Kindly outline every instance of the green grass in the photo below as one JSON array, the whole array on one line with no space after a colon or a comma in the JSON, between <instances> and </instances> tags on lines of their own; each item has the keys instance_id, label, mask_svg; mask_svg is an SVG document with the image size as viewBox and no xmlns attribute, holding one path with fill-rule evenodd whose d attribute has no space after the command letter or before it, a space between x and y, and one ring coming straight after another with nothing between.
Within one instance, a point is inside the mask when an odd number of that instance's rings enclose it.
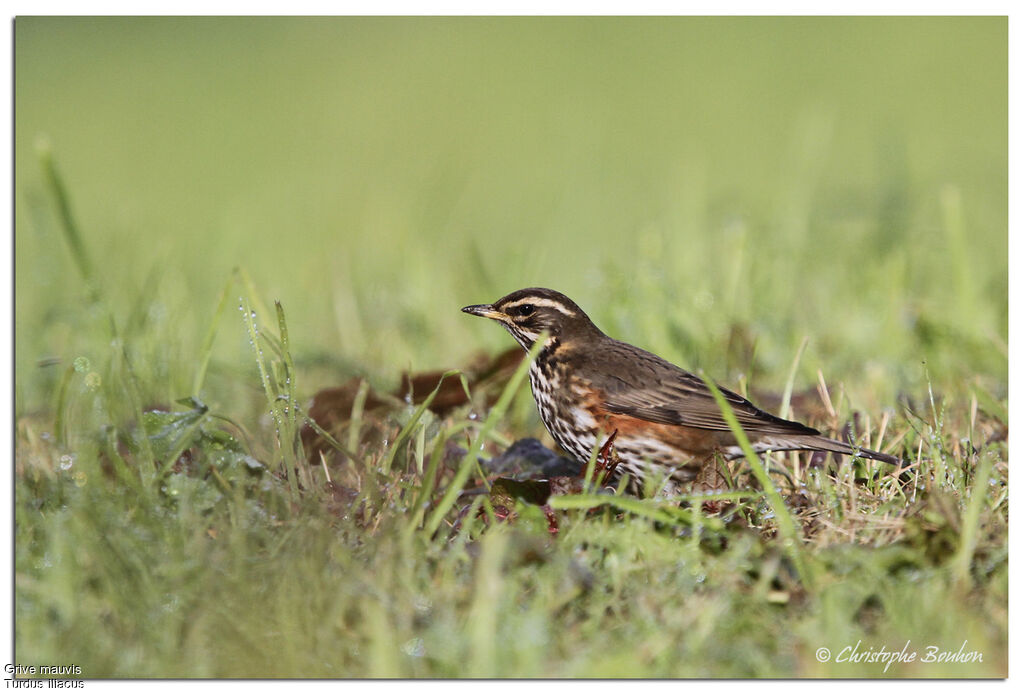
<instances>
[{"instance_id":1,"label":"green grass","mask_svg":"<svg viewBox=\"0 0 1024 694\"><path fill-rule=\"evenodd\" d=\"M15 24L15 371L15 641L19 663L79 663L86 677L326 676L331 677L1005 676L1007 669L1007 28L1006 19L104 19L19 18ZM458 310L532 284L572 295L606 332L669 358L835 434L850 424L865 445L902 454L913 464L898 481L887 467L848 461L822 471L793 456L775 456L760 482L738 464L732 512L715 515L656 500L556 496L557 538L538 507L519 503L515 523L496 523L485 497L458 497L461 486L483 486L476 455L490 456L518 437L543 433L527 388L471 388L472 403L442 416L400 400L387 410L357 407L319 465L307 465L299 434L311 394L358 374L377 392L394 389L402 371L465 369L475 355L511 346L507 334ZM982 663L819 663L816 649L958 650L965 639Z\"/></svg>"}]
</instances>

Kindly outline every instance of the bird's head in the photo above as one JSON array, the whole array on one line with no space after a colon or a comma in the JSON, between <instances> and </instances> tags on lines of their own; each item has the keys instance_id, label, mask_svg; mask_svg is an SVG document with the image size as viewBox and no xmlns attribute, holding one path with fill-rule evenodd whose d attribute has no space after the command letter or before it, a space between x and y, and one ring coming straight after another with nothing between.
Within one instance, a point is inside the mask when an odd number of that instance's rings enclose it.
<instances>
[{"instance_id":1,"label":"bird's head","mask_svg":"<svg viewBox=\"0 0 1024 694\"><path fill-rule=\"evenodd\" d=\"M548 340L568 340L593 334L601 334L584 312L571 299L556 291L540 288L529 288L516 291L503 297L492 304L471 305L463 308L463 312L492 319L502 324L525 349L529 350L544 331L548 333Z\"/></svg>"}]
</instances>

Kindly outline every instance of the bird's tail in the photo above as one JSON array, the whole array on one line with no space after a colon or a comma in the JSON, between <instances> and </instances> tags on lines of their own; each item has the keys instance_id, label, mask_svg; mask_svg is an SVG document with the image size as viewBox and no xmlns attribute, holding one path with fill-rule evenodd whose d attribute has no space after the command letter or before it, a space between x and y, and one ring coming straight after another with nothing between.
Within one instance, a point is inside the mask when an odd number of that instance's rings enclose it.
<instances>
[{"instance_id":1,"label":"bird's tail","mask_svg":"<svg viewBox=\"0 0 1024 694\"><path fill-rule=\"evenodd\" d=\"M802 450L825 451L872 459L896 466L900 465L901 461L898 457L866 448L858 447L820 435L782 436L769 439L762 439L759 447L776 451Z\"/></svg>"}]
</instances>

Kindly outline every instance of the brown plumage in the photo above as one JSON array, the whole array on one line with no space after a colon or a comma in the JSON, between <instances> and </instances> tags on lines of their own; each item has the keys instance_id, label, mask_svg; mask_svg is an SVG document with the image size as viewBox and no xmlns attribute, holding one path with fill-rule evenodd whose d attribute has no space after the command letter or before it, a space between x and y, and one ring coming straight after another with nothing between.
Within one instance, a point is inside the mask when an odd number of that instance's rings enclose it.
<instances>
[{"instance_id":1,"label":"brown plumage","mask_svg":"<svg viewBox=\"0 0 1024 694\"><path fill-rule=\"evenodd\" d=\"M616 431L614 448L621 465L637 482L653 474L659 482L684 482L692 479L703 464L718 453L729 459L743 455L711 392L698 377L653 354L605 335L571 299L550 289L530 288L516 291L489 305L466 306L464 312L497 320L527 351L546 330L546 342L530 370L531 387L543 422L556 441L581 462L586 462L597 444ZM736 393L720 388L756 451L811 450L861 456L892 464L900 462L896 457L831 439L810 427L766 413Z\"/></svg>"}]
</instances>

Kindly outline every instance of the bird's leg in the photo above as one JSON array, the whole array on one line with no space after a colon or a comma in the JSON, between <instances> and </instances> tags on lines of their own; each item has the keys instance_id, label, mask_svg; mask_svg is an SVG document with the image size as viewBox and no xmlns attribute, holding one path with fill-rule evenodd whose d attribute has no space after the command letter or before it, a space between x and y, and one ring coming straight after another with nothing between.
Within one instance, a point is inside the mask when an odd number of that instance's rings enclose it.
<instances>
[{"instance_id":1,"label":"bird's leg","mask_svg":"<svg viewBox=\"0 0 1024 694\"><path fill-rule=\"evenodd\" d=\"M619 459L612 446L618 432L616 428L602 446L597 457L595 469L595 478L597 477L596 472L603 471L600 481L600 488L608 484L615 470L619 463Z\"/></svg>"},{"instance_id":2,"label":"bird's leg","mask_svg":"<svg viewBox=\"0 0 1024 694\"><path fill-rule=\"evenodd\" d=\"M692 490L696 493L706 493L710 494L725 491L728 487L728 481L719 466L725 464L719 452L715 452L701 461L700 468L693 483ZM724 509L725 503L719 500L709 500L702 503L702 509L709 513L716 513Z\"/></svg>"}]
</instances>

